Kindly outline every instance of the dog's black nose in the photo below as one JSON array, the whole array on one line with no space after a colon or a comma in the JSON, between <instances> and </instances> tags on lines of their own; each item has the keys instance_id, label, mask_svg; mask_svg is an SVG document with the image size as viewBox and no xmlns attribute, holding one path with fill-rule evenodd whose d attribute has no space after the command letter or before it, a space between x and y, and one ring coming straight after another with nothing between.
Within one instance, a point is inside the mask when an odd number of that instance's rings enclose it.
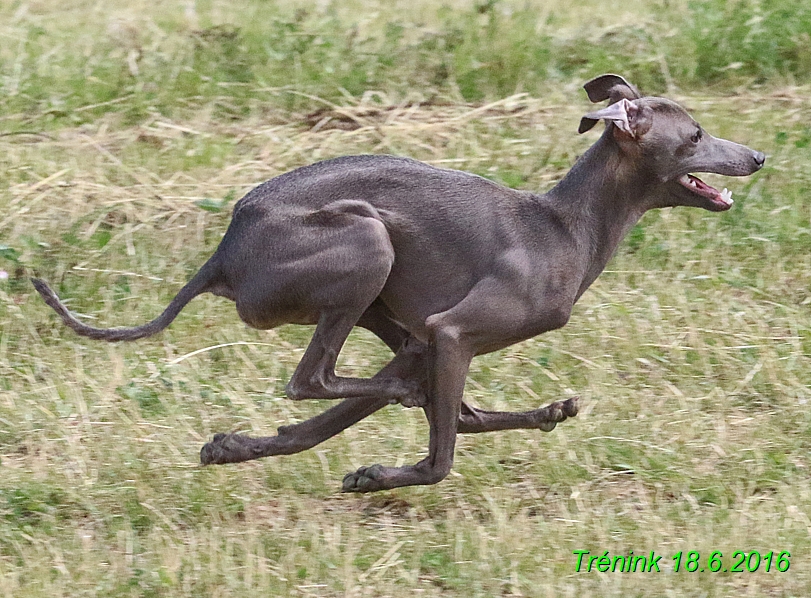
<instances>
[{"instance_id":1,"label":"dog's black nose","mask_svg":"<svg viewBox=\"0 0 811 598\"><path fill-rule=\"evenodd\" d=\"M765 162L766 158L766 155L761 152L757 151L753 153L753 158L758 168L762 167Z\"/></svg>"}]
</instances>

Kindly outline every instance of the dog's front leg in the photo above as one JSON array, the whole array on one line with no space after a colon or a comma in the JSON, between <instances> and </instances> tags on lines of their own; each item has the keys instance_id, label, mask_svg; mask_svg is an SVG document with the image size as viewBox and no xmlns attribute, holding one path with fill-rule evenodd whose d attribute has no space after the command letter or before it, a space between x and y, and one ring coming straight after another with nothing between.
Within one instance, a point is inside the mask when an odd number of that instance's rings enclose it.
<instances>
[{"instance_id":1,"label":"dog's front leg","mask_svg":"<svg viewBox=\"0 0 811 598\"><path fill-rule=\"evenodd\" d=\"M442 318L446 313L428 319L431 338L428 360L431 389L424 409L430 426L429 455L413 466L395 467L376 465L361 468L345 477L343 483L343 492L369 492L405 486L434 484L445 478L451 470L453 462L459 412L467 374L473 353L464 343L459 333L460 329Z\"/></svg>"}]
</instances>

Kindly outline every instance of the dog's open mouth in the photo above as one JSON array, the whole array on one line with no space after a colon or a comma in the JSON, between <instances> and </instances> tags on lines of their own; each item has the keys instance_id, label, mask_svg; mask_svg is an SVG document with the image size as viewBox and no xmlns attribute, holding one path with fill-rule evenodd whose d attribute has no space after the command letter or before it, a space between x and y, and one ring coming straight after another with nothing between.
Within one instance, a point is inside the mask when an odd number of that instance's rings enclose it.
<instances>
[{"instance_id":1,"label":"dog's open mouth","mask_svg":"<svg viewBox=\"0 0 811 598\"><path fill-rule=\"evenodd\" d=\"M728 209L733 205L732 192L725 188L721 192L707 184L697 177L690 174L686 174L678 179L679 183L693 193L710 200L717 209L724 210Z\"/></svg>"}]
</instances>

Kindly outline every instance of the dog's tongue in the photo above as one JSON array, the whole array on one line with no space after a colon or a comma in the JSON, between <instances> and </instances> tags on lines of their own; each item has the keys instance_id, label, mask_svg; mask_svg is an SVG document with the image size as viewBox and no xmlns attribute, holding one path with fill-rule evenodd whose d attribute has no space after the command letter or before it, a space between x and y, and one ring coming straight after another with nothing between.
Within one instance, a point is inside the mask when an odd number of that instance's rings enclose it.
<instances>
[{"instance_id":1,"label":"dog's tongue","mask_svg":"<svg viewBox=\"0 0 811 598\"><path fill-rule=\"evenodd\" d=\"M679 179L679 183L699 195L712 199L719 200L728 206L733 204L732 192L725 188L720 192L713 187L707 184L694 175L686 174Z\"/></svg>"}]
</instances>

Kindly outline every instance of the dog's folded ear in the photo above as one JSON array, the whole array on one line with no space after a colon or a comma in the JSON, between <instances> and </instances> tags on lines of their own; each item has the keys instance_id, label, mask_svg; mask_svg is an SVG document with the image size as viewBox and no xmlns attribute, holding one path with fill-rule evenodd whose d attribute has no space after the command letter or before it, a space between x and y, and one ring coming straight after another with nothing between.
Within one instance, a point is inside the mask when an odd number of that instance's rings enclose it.
<instances>
[{"instance_id":1,"label":"dog's folded ear","mask_svg":"<svg viewBox=\"0 0 811 598\"><path fill-rule=\"evenodd\" d=\"M623 133L635 139L643 135L650 127L650 114L644 110L642 106L628 99L624 98L619 101L597 111L587 114L581 119L580 132L584 132L590 129L599 120L604 120L613 124Z\"/></svg>"},{"instance_id":2,"label":"dog's folded ear","mask_svg":"<svg viewBox=\"0 0 811 598\"><path fill-rule=\"evenodd\" d=\"M622 77L614 74L605 74L588 81L584 86L590 101L598 103L609 99L609 107L624 99L629 100L637 99L642 97L638 89ZM591 118L587 115L581 119L578 132L583 133L594 127L599 119Z\"/></svg>"},{"instance_id":3,"label":"dog's folded ear","mask_svg":"<svg viewBox=\"0 0 811 598\"><path fill-rule=\"evenodd\" d=\"M615 103L624 98L630 100L642 97L638 89L621 76L614 74L606 74L595 78L587 82L583 86L587 93L589 100L594 103L598 103L609 99L611 104Z\"/></svg>"}]
</instances>

